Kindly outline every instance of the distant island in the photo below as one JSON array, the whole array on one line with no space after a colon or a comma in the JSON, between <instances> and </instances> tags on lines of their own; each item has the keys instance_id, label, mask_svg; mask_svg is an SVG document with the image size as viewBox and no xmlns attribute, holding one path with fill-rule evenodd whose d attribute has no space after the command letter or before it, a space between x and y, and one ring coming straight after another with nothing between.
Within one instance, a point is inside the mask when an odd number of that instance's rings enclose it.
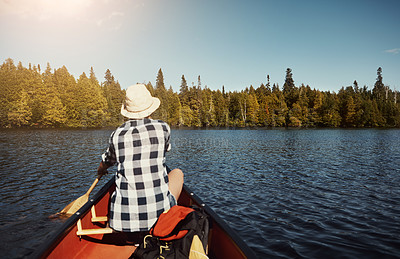
<instances>
[{"instance_id":1,"label":"distant island","mask_svg":"<svg viewBox=\"0 0 400 259\"><path fill-rule=\"evenodd\" d=\"M163 72L160 68L157 74L155 86L150 81L146 85L150 92L161 100L161 105L152 118L164 120L172 126L203 127L337 127L349 128L382 127L400 128L400 105L398 99L399 92L384 85L380 66L377 70L377 78L371 91L367 86L359 87L356 80L352 86L342 87L338 93L313 89L307 85L295 86L291 69L287 67L285 81L282 89L275 83L271 86L268 75L266 84L262 84L257 88L250 86L241 91L225 91L224 85L220 91L202 87L199 75L197 85L189 86L182 74L179 93L174 92L171 85L167 90L164 84ZM116 126L124 121L120 111L125 92L109 70L106 70L103 82L99 82L92 67L88 76L83 72L77 80L70 74L65 66L52 70L50 63L43 72L40 65L24 67L20 61L16 66L10 57L0 67L0 128L33 127L57 127L86 128Z\"/></svg>"}]
</instances>

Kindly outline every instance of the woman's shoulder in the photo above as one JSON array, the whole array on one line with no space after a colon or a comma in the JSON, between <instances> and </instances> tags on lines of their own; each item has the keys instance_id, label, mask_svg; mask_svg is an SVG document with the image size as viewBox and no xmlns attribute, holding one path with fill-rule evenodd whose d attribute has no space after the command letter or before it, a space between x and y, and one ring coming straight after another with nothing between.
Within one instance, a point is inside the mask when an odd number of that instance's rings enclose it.
<instances>
[{"instance_id":1,"label":"woman's shoulder","mask_svg":"<svg viewBox=\"0 0 400 259\"><path fill-rule=\"evenodd\" d=\"M161 120L156 119L144 118L145 119L137 120L130 120L121 125L119 128L117 128L116 132L127 131L131 131L135 129L139 132L145 130L149 130L162 129L169 132L171 130L170 129L169 125L165 122Z\"/></svg>"},{"instance_id":2,"label":"woman's shoulder","mask_svg":"<svg viewBox=\"0 0 400 259\"><path fill-rule=\"evenodd\" d=\"M158 119L145 118L144 121L144 123L153 124L161 124L168 125L165 121Z\"/></svg>"},{"instance_id":3,"label":"woman's shoulder","mask_svg":"<svg viewBox=\"0 0 400 259\"><path fill-rule=\"evenodd\" d=\"M162 128L164 131L168 131L168 132L170 131L170 127L169 127L168 123L164 122L166 121L154 119L149 119L148 123L151 124L155 126L162 127Z\"/></svg>"}]
</instances>

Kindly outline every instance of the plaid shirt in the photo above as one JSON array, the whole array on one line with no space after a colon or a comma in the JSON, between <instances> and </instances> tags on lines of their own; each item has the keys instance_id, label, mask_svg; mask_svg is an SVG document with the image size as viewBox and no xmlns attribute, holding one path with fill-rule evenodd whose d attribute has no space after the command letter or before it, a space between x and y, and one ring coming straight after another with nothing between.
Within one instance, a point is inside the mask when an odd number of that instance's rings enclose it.
<instances>
[{"instance_id":1,"label":"plaid shirt","mask_svg":"<svg viewBox=\"0 0 400 259\"><path fill-rule=\"evenodd\" d=\"M165 162L165 153L170 149L170 128L165 122L146 118L139 120L130 120L126 122L114 131L111 135L108 149L102 156L102 161L108 165L118 164L118 169L116 173L116 189L111 197L109 219L110 227L117 231L132 232L149 230L163 211L168 209L177 203L173 195L169 192L168 185L168 177Z\"/></svg>"}]
</instances>

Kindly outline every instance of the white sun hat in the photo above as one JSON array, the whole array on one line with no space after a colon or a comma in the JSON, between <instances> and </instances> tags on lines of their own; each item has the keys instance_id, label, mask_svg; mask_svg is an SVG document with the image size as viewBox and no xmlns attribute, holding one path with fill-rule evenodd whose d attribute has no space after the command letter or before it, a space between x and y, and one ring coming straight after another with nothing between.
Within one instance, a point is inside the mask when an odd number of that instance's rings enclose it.
<instances>
[{"instance_id":1,"label":"white sun hat","mask_svg":"<svg viewBox=\"0 0 400 259\"><path fill-rule=\"evenodd\" d=\"M141 119L147 117L153 113L160 105L160 101L157 97L152 97L150 93L144 84L137 84L131 86L127 88L126 93L126 97L124 102L121 108L121 114L126 117L132 119Z\"/></svg>"}]
</instances>

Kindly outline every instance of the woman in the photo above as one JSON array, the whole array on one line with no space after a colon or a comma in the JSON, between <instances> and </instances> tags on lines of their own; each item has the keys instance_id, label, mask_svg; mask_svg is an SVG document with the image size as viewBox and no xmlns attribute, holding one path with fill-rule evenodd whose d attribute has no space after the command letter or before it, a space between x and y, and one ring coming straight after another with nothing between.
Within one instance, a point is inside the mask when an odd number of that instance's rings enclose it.
<instances>
[{"instance_id":1,"label":"woman","mask_svg":"<svg viewBox=\"0 0 400 259\"><path fill-rule=\"evenodd\" d=\"M102 155L102 160L98 169L98 176L107 174L107 168L114 165L118 166L115 179L116 183L116 189L111 197L109 220L110 227L115 230L125 232L148 231L161 213L176 204L183 186L183 172L179 169L174 169L168 175L165 162L165 153L170 150L170 127L163 121L150 119L150 115L160 106L160 100L152 96L144 84L137 84L127 88L125 101L121 108L121 114L129 119L111 134L108 150Z\"/></svg>"}]
</instances>

